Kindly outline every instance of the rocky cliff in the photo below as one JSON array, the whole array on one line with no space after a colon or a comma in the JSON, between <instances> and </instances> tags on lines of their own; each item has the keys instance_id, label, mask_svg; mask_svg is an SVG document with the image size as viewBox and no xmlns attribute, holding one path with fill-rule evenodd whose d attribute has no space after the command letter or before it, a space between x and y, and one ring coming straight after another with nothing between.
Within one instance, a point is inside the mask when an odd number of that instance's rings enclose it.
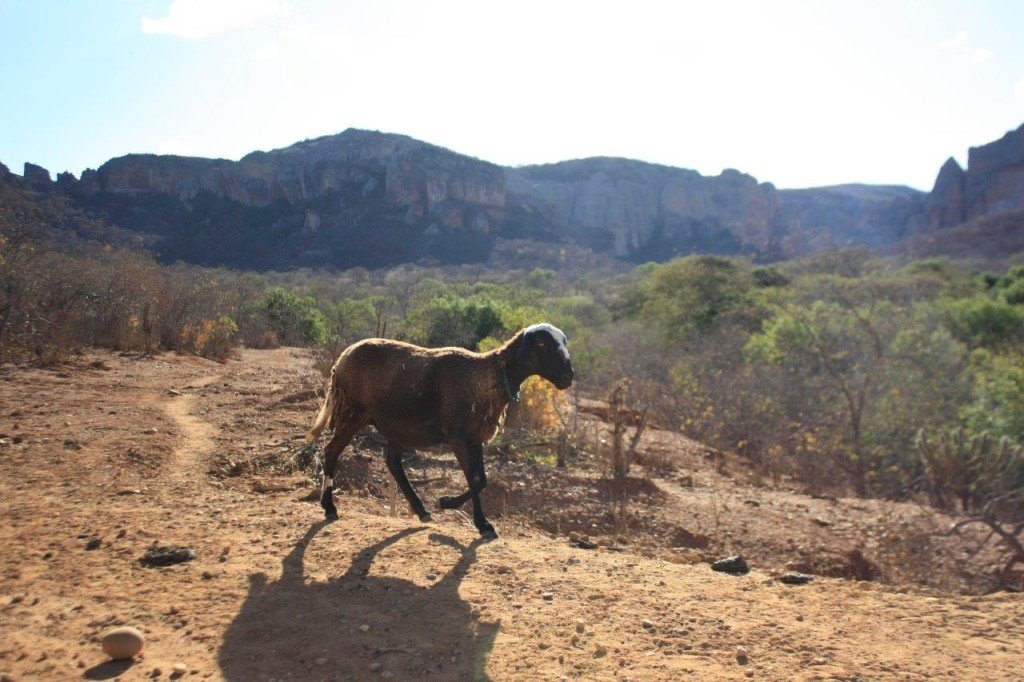
<instances>
[{"instance_id":1,"label":"rocky cliff","mask_svg":"<svg viewBox=\"0 0 1024 682\"><path fill-rule=\"evenodd\" d=\"M1006 134L1001 139L969 150L967 170L962 170L953 158L949 160L941 168L929 200L927 225L932 230L948 228L982 217L1024 208L1024 124L1017 129Z\"/></svg>"},{"instance_id":2,"label":"rocky cliff","mask_svg":"<svg viewBox=\"0 0 1024 682\"><path fill-rule=\"evenodd\" d=\"M778 205L774 188L738 171L728 170L716 177L705 177L694 171L613 158L595 158L507 170L505 175L510 216L524 224L567 237L584 246L622 258L661 260L681 253L700 252L734 253L738 252L765 253L773 249L771 229Z\"/></svg>"},{"instance_id":3,"label":"rocky cliff","mask_svg":"<svg viewBox=\"0 0 1024 682\"><path fill-rule=\"evenodd\" d=\"M77 179L63 172L54 183L45 169L26 163L24 184L38 192L58 191L115 224L158 237L160 255L165 259L261 268L282 268L302 265L377 266L426 258L448 263L485 261L497 239L527 239L548 243L571 243L630 260L660 260L692 252L746 254L761 259L783 258L843 245L885 246L922 231L941 230L980 215L1024 206L1024 127L996 142L973 149L966 172L951 159L942 168L930 195L905 187L853 185L782 191L733 169L711 178L689 170L615 158L594 158L507 169L401 135L351 130L266 152L254 152L237 161L138 154L113 159Z\"/></svg>"},{"instance_id":4,"label":"rocky cliff","mask_svg":"<svg viewBox=\"0 0 1024 682\"><path fill-rule=\"evenodd\" d=\"M776 230L779 237L778 252L787 257L805 254L828 249L855 246L875 247L888 245L920 229L926 197L923 193L904 186L877 186L857 184L779 191L779 211L776 218Z\"/></svg>"}]
</instances>

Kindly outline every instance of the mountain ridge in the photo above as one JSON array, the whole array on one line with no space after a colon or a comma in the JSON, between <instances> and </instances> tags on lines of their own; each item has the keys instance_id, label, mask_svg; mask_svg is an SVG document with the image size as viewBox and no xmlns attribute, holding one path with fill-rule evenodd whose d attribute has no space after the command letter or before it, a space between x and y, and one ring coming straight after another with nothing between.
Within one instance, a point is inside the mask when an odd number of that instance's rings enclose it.
<instances>
[{"instance_id":1,"label":"mountain ridge","mask_svg":"<svg viewBox=\"0 0 1024 682\"><path fill-rule=\"evenodd\" d=\"M54 183L45 169L27 163L22 181L29 190L62 192L80 207L125 228L153 236L160 258L209 264L279 269L300 266L380 266L426 259L445 263L484 262L498 239L523 239L552 244L571 244L630 261L660 260L695 252L746 255L759 260L776 260L843 246L887 247L915 235L936 232L986 214L1024 207L1024 126L996 141L971 150L966 171L952 158L943 165L929 194L901 185L846 184L781 190L737 169L724 169L718 176L706 176L694 170L617 157L600 156L516 167L502 166L404 135L353 128L266 151L253 151L237 160L134 153L114 158L78 178L63 172Z\"/></svg>"}]
</instances>

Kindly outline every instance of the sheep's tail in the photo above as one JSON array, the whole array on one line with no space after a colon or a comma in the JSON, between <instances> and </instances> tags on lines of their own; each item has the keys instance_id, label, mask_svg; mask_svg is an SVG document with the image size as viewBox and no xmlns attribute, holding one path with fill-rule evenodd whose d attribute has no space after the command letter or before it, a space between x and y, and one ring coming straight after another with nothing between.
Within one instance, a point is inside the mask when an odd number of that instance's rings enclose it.
<instances>
[{"instance_id":1,"label":"sheep's tail","mask_svg":"<svg viewBox=\"0 0 1024 682\"><path fill-rule=\"evenodd\" d=\"M306 437L307 443L312 444L316 442L324 429L329 427L330 425L337 401L337 390L332 373L331 380L328 387L326 399L320 409Z\"/></svg>"}]
</instances>

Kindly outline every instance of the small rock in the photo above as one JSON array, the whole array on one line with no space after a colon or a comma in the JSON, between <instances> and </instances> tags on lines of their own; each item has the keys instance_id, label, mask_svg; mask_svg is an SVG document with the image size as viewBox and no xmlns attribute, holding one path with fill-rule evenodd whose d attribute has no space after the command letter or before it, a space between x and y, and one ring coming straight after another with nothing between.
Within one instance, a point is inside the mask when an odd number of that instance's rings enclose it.
<instances>
[{"instance_id":1,"label":"small rock","mask_svg":"<svg viewBox=\"0 0 1024 682\"><path fill-rule=\"evenodd\" d=\"M156 667L152 669L151 673L151 677L152 677L156 678L161 676L163 672L161 668L157 667Z\"/></svg>"},{"instance_id":2,"label":"small rock","mask_svg":"<svg viewBox=\"0 0 1024 682\"><path fill-rule=\"evenodd\" d=\"M585 621L581 619L577 619L575 625L575 629L577 633L583 633L585 630L585 625L586 625Z\"/></svg>"},{"instance_id":3,"label":"small rock","mask_svg":"<svg viewBox=\"0 0 1024 682\"><path fill-rule=\"evenodd\" d=\"M326 665L328 661L326 657L319 657L315 659L315 661L316 665L321 666L322 666Z\"/></svg>"},{"instance_id":4,"label":"small rock","mask_svg":"<svg viewBox=\"0 0 1024 682\"><path fill-rule=\"evenodd\" d=\"M380 677L384 679L390 679L394 678L394 673L390 672L392 671L385 670L381 672Z\"/></svg>"},{"instance_id":5,"label":"small rock","mask_svg":"<svg viewBox=\"0 0 1024 682\"><path fill-rule=\"evenodd\" d=\"M372 661L369 665L369 669L371 672L375 672L381 669L383 666L382 662L378 661Z\"/></svg>"},{"instance_id":6,"label":"small rock","mask_svg":"<svg viewBox=\"0 0 1024 682\"><path fill-rule=\"evenodd\" d=\"M150 435L154 435L158 433L158 429L154 427L150 427L142 431L143 434Z\"/></svg>"},{"instance_id":7,"label":"small rock","mask_svg":"<svg viewBox=\"0 0 1024 682\"><path fill-rule=\"evenodd\" d=\"M171 672L171 676L176 678L185 675L188 669L185 663L180 662L173 665Z\"/></svg>"},{"instance_id":8,"label":"small rock","mask_svg":"<svg viewBox=\"0 0 1024 682\"><path fill-rule=\"evenodd\" d=\"M645 629L650 630L654 628L654 623L651 621L646 619L642 621L642 627Z\"/></svg>"},{"instance_id":9,"label":"small rock","mask_svg":"<svg viewBox=\"0 0 1024 682\"><path fill-rule=\"evenodd\" d=\"M204 580L210 580L214 578L214 574L212 572L208 571L203 571L200 577Z\"/></svg>"},{"instance_id":10,"label":"small rock","mask_svg":"<svg viewBox=\"0 0 1024 682\"><path fill-rule=\"evenodd\" d=\"M600 658L605 656L608 654L608 650L606 646L600 643L595 644L594 657Z\"/></svg>"},{"instance_id":11,"label":"small rock","mask_svg":"<svg viewBox=\"0 0 1024 682\"><path fill-rule=\"evenodd\" d=\"M359 632L364 633L365 633L369 632L370 628L371 627L367 624L361 624L357 628Z\"/></svg>"},{"instance_id":12,"label":"small rock","mask_svg":"<svg viewBox=\"0 0 1024 682\"><path fill-rule=\"evenodd\" d=\"M744 558L739 555L734 555L714 562L711 567L713 571L722 572L734 575L742 575L749 572L749 568Z\"/></svg>"},{"instance_id":13,"label":"small rock","mask_svg":"<svg viewBox=\"0 0 1024 682\"><path fill-rule=\"evenodd\" d=\"M94 537L88 541L85 547L85 551L90 551L98 549L101 546L102 542L101 538L98 537Z\"/></svg>"},{"instance_id":14,"label":"small rock","mask_svg":"<svg viewBox=\"0 0 1024 682\"><path fill-rule=\"evenodd\" d=\"M173 396L181 396L182 394L180 391L172 389L171 389L167 391L168 395Z\"/></svg>"},{"instance_id":15,"label":"small rock","mask_svg":"<svg viewBox=\"0 0 1024 682\"><path fill-rule=\"evenodd\" d=\"M196 558L196 551L190 547L178 546L155 546L148 549L146 552L139 560L141 564L148 567L167 566L192 560Z\"/></svg>"},{"instance_id":16,"label":"small rock","mask_svg":"<svg viewBox=\"0 0 1024 682\"><path fill-rule=\"evenodd\" d=\"M748 660L748 656L746 648L742 646L737 646L736 651L736 658L738 663L742 664L746 664Z\"/></svg>"},{"instance_id":17,"label":"small rock","mask_svg":"<svg viewBox=\"0 0 1024 682\"><path fill-rule=\"evenodd\" d=\"M796 572L787 572L778 578L778 581L783 583L793 585L801 585L806 584L812 580L812 576L804 573Z\"/></svg>"},{"instance_id":18,"label":"small rock","mask_svg":"<svg viewBox=\"0 0 1024 682\"><path fill-rule=\"evenodd\" d=\"M101 643L103 651L114 660L130 659L141 652L145 641L141 632L133 627L119 627L110 630L104 634Z\"/></svg>"},{"instance_id":19,"label":"small rock","mask_svg":"<svg viewBox=\"0 0 1024 682\"><path fill-rule=\"evenodd\" d=\"M582 549L591 550L597 549L598 545L597 543L591 541L589 537L585 535L580 535L577 540L574 541L570 539L570 546Z\"/></svg>"},{"instance_id":20,"label":"small rock","mask_svg":"<svg viewBox=\"0 0 1024 682\"><path fill-rule=\"evenodd\" d=\"M544 600L547 601L552 601L554 597L554 593L550 592L543 592L541 595Z\"/></svg>"}]
</instances>

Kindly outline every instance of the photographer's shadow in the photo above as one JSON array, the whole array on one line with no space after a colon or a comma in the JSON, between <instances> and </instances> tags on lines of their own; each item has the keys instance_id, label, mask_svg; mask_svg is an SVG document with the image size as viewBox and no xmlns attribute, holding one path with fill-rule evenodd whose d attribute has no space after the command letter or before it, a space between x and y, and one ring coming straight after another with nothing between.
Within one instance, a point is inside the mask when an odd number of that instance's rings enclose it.
<instances>
[{"instance_id":1,"label":"photographer's shadow","mask_svg":"<svg viewBox=\"0 0 1024 682\"><path fill-rule=\"evenodd\" d=\"M240 611L226 631L218 659L226 680L297 679L366 679L379 664L400 679L487 679L483 671L499 624L479 622L458 593L459 583L475 559L478 540L465 547L449 536L432 533L430 539L459 549L460 560L433 584L425 588L403 578L367 575L376 556L384 549L425 528L407 528L360 552L342 577L324 582L308 582L304 577L304 555L307 545L327 523L321 522L311 527L283 562L281 579L270 583L262 572L250 577L249 593Z\"/></svg>"}]
</instances>

